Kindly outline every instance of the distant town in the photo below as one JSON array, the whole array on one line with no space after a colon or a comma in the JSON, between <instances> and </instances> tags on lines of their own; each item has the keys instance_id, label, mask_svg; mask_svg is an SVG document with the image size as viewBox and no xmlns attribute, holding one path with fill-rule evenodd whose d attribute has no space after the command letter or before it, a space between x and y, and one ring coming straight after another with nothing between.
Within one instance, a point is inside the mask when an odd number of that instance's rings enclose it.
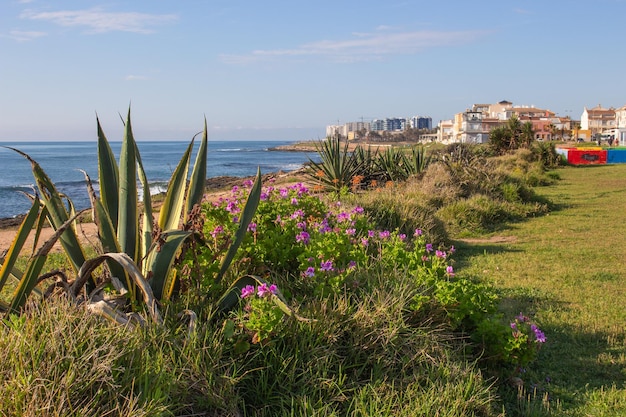
<instances>
[{"instance_id":1,"label":"distant town","mask_svg":"<svg viewBox=\"0 0 626 417\"><path fill-rule=\"evenodd\" d=\"M611 145L626 146L626 105L619 108L605 108L600 105L590 108L585 107L579 120L572 119L571 115L560 116L549 110L532 106L516 105L506 100L493 104L476 104L462 112L455 114L453 119L440 121L436 127L432 127L432 118L427 116L416 116L409 118L391 118L355 121L339 125L330 125L326 127L326 137L341 137L349 140L388 141L404 141L425 143L429 142L452 143L488 143L490 133L493 129L505 125L510 118L515 117L522 123L531 123L535 140L544 141L558 140L567 141L605 141Z\"/></svg>"}]
</instances>

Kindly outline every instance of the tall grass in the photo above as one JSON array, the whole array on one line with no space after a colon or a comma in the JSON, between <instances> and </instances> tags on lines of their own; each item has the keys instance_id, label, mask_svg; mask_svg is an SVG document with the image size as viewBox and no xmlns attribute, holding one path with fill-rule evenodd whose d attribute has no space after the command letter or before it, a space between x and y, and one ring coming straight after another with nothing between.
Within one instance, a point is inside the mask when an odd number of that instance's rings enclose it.
<instances>
[{"instance_id":1,"label":"tall grass","mask_svg":"<svg viewBox=\"0 0 626 417\"><path fill-rule=\"evenodd\" d=\"M454 335L434 325L426 318L413 315L407 311L407 305L418 290L410 278L399 271L391 272L378 267L363 272L360 281L369 288L360 301L354 301L354 295L340 294L332 298L311 300L301 314L317 320L313 323L291 322L286 336L270 342L267 346L250 350L239 364L246 364L230 376L239 382L239 391L243 397L245 414L250 416L307 415L358 416L442 415L449 416L495 416L495 401L489 384L475 367L465 360L461 347Z\"/></svg>"}]
</instances>

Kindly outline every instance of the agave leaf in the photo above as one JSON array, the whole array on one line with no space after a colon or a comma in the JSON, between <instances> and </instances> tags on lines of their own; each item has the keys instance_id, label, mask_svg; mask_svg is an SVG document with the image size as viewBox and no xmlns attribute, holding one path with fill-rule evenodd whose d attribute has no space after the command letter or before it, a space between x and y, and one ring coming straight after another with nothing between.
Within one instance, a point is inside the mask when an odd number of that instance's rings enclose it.
<instances>
[{"instance_id":1,"label":"agave leaf","mask_svg":"<svg viewBox=\"0 0 626 417\"><path fill-rule=\"evenodd\" d=\"M245 286L250 285L256 286L262 284L268 284L268 282L262 278L254 275L245 275L236 280L226 291L222 297L218 300L215 313L212 315L220 314L232 310L239 302L241 298L241 291ZM276 293L272 295L271 299L281 310L285 314L295 318L300 321L311 322L316 321L310 319L304 318L295 313L295 311L288 306L286 301L280 290L277 289Z\"/></svg>"},{"instance_id":2,"label":"agave leaf","mask_svg":"<svg viewBox=\"0 0 626 417\"><path fill-rule=\"evenodd\" d=\"M77 295L93 270L107 260L111 259L120 264L135 283L143 295L144 302L153 321L157 323L163 323L162 318L159 312L152 290L133 259L127 253L122 252L118 253L106 253L95 258L87 260L82 266L74 283L71 288L72 294Z\"/></svg>"},{"instance_id":3,"label":"agave leaf","mask_svg":"<svg viewBox=\"0 0 626 417\"><path fill-rule=\"evenodd\" d=\"M100 316L110 320L118 324L123 325L128 325L132 327L135 327L134 323L124 314L112 307L103 300L98 301L87 304L87 310L92 313Z\"/></svg>"},{"instance_id":4,"label":"agave leaf","mask_svg":"<svg viewBox=\"0 0 626 417\"><path fill-rule=\"evenodd\" d=\"M165 199L160 210L158 224L161 229L166 231L178 228L181 217L184 202L186 187L187 176L194 139L192 139L171 177Z\"/></svg>"},{"instance_id":5,"label":"agave leaf","mask_svg":"<svg viewBox=\"0 0 626 417\"><path fill-rule=\"evenodd\" d=\"M70 218L56 230L54 234L43 244L30 260L27 266L26 270L12 296L9 312L19 312L25 303L28 297L33 291L37 284L39 276L47 258L49 252L57 241L72 224L77 217L85 211L83 210ZM85 282L91 278L90 274L85 277Z\"/></svg>"},{"instance_id":6,"label":"agave leaf","mask_svg":"<svg viewBox=\"0 0 626 417\"><path fill-rule=\"evenodd\" d=\"M119 243L122 251L126 253L133 259L137 259L138 251L138 209L136 163L136 146L132 131L129 108L127 119L125 125L125 132L120 153L120 161L119 172L120 176L119 193L119 203L117 233Z\"/></svg>"},{"instance_id":7,"label":"agave leaf","mask_svg":"<svg viewBox=\"0 0 626 417\"><path fill-rule=\"evenodd\" d=\"M140 253L139 255L142 260L147 254L149 249L152 244L153 223L154 221L153 217L151 196L149 184L141 159L138 147L136 147L135 151L137 162L137 171L143 190L143 210L141 234Z\"/></svg>"},{"instance_id":8,"label":"agave leaf","mask_svg":"<svg viewBox=\"0 0 626 417\"><path fill-rule=\"evenodd\" d=\"M100 189L100 198L110 217L113 225L117 225L118 220L119 198L119 169L113 152L105 135L98 118L97 119L98 141L98 174Z\"/></svg>"},{"instance_id":9,"label":"agave leaf","mask_svg":"<svg viewBox=\"0 0 626 417\"><path fill-rule=\"evenodd\" d=\"M255 181L253 185L239 220L239 227L235 233L233 241L221 263L219 271L215 279L215 283L219 282L227 270L235 256L238 249L246 235L248 226L255 214L260 200L261 190L261 176L260 169L258 169Z\"/></svg>"},{"instance_id":10,"label":"agave leaf","mask_svg":"<svg viewBox=\"0 0 626 417\"><path fill-rule=\"evenodd\" d=\"M204 122L204 128L202 138L195 161L189 183L189 187L187 195L183 221L186 222L188 214L190 213L194 205L199 204L203 197L205 189L207 168L207 149L208 139L206 116Z\"/></svg>"},{"instance_id":11,"label":"agave leaf","mask_svg":"<svg viewBox=\"0 0 626 417\"><path fill-rule=\"evenodd\" d=\"M15 148L7 147L25 157L31 164L32 172L41 196L41 199L45 205L47 210L47 216L53 228L57 231L67 221L69 217L61 197L54 184L47 175L40 165L27 154ZM78 271L85 259L84 254L73 227L66 227L59 239L68 257L73 268Z\"/></svg>"},{"instance_id":12,"label":"agave leaf","mask_svg":"<svg viewBox=\"0 0 626 417\"><path fill-rule=\"evenodd\" d=\"M98 231L98 238L104 252L121 252L121 250L113 224L108 212L102 202L97 198L91 182L90 178L86 172L82 171L85 177L92 208L92 217ZM107 263L111 275L119 279L125 279L126 283L126 289L131 293L131 297L135 293L133 284L123 268L117 262L108 261Z\"/></svg>"},{"instance_id":13,"label":"agave leaf","mask_svg":"<svg viewBox=\"0 0 626 417\"><path fill-rule=\"evenodd\" d=\"M172 277L170 273L172 266L181 247L186 239L193 235L191 231L173 230L164 233L149 253L145 262L148 268L148 272L147 276L155 297L159 300L166 300L170 298L172 294L172 289L174 286L172 281L176 277Z\"/></svg>"},{"instance_id":14,"label":"agave leaf","mask_svg":"<svg viewBox=\"0 0 626 417\"><path fill-rule=\"evenodd\" d=\"M32 229L39 215L40 204L38 199L33 202L33 203L29 211L22 222L3 261L0 271L0 292L4 287L9 276L10 276L17 260L26 240Z\"/></svg>"}]
</instances>

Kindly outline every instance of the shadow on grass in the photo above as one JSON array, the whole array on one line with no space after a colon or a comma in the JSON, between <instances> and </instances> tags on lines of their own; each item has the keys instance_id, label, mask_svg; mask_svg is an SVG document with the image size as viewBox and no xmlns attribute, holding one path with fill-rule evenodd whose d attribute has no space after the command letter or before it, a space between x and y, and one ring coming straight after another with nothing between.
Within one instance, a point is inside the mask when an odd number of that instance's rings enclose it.
<instances>
[{"instance_id":1,"label":"shadow on grass","mask_svg":"<svg viewBox=\"0 0 626 417\"><path fill-rule=\"evenodd\" d=\"M521 372L520 376L526 396L525 401L519 398L518 387L513 387L505 380L498 384L498 391L508 415L515 416L528 415L519 410L535 407L537 402L548 397L553 409L564 411L577 409L586 406L589 400L586 394L594 391L600 393L607 392L613 386L620 388L626 386L626 358L624 358L622 344L626 334L617 335L608 332L584 330L577 326L567 325L553 326L541 323L541 330L545 333L547 340L539 352L537 359ZM535 288L519 287L499 290L499 310L505 320L512 320L516 315L521 313L533 319L537 311L553 310L566 315L574 312L569 303L560 301ZM532 415L553 415L538 413Z\"/></svg>"},{"instance_id":2,"label":"shadow on grass","mask_svg":"<svg viewBox=\"0 0 626 417\"><path fill-rule=\"evenodd\" d=\"M460 239L452 240L452 243L460 256L455 256L455 269L461 269L471 265L471 259L477 256L481 256L487 254L512 253L517 253L524 252L520 249L512 248L510 244L516 240L512 237L508 236L494 236L484 239Z\"/></svg>"}]
</instances>

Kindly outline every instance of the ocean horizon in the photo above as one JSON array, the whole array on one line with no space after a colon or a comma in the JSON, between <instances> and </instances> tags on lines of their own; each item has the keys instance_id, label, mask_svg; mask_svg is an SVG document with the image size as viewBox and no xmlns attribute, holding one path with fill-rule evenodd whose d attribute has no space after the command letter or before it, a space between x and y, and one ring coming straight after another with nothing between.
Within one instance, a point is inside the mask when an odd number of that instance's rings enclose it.
<instances>
[{"instance_id":1,"label":"ocean horizon","mask_svg":"<svg viewBox=\"0 0 626 417\"><path fill-rule=\"evenodd\" d=\"M0 218L11 218L26 213L31 206L31 202L23 193L33 193L35 186L30 163L21 155L7 147L15 148L29 155L41 166L60 191L67 195L78 209L89 208L89 203L84 176L81 170L86 171L97 188L97 141L22 142L0 142ZM272 150L272 148L291 144L296 142L278 140L272 141L250 140L228 141L208 141L207 178L226 176L245 177L255 175L259 167L262 174L277 172L290 172L300 168L311 159L316 159L316 153ZM152 194L157 194L166 190L168 181L187 147L190 141L138 141L137 144ZM109 142L118 162L121 142ZM192 157L193 164L200 143L196 140Z\"/></svg>"}]
</instances>

